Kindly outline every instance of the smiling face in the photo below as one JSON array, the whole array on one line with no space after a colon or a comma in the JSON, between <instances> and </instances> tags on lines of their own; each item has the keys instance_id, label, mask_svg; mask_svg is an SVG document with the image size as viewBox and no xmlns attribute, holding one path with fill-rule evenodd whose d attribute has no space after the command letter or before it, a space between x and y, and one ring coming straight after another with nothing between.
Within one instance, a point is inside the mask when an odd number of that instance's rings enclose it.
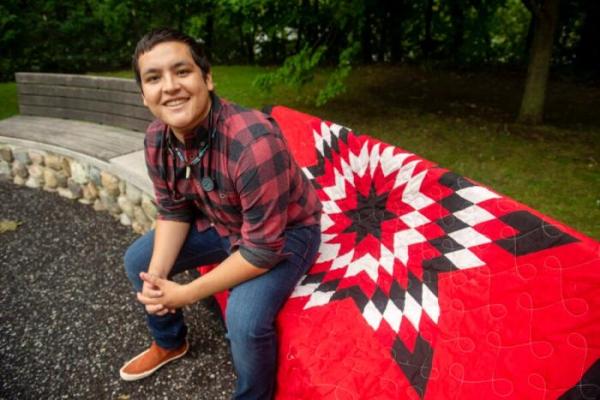
<instances>
[{"instance_id":1,"label":"smiling face","mask_svg":"<svg viewBox=\"0 0 600 400\"><path fill-rule=\"evenodd\" d=\"M211 102L209 93L214 87L210 73L204 75L198 65L194 61L188 47L185 43L171 41L157 44L149 51L142 54L138 60L141 82L143 102L155 116L171 127L172 131L180 141L206 118L210 110Z\"/></svg>"}]
</instances>

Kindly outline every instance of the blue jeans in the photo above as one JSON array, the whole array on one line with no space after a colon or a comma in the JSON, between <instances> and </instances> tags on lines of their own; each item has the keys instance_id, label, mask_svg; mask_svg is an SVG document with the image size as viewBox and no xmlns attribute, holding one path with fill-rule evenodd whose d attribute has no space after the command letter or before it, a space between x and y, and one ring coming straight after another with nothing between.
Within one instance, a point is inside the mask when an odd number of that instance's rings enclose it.
<instances>
[{"instance_id":1,"label":"blue jeans","mask_svg":"<svg viewBox=\"0 0 600 400\"><path fill-rule=\"evenodd\" d=\"M290 255L263 275L240 284L231 289L226 312L227 336L230 340L232 356L238 379L234 399L271 399L274 393L276 373L277 349L277 340L274 322L278 312L293 290L296 284L314 262L320 243L320 226L290 228L285 231L285 243L283 252ZM214 228L199 233L193 225L169 275L172 276L185 270L208 264L217 263L228 257L229 240L219 236ZM187 332L181 309L174 313L162 317L146 314L150 333L159 346L166 348L177 348L184 342ZM154 230L137 239L128 249L124 258L126 273L136 292L141 291L143 283L139 276L140 272L147 271L152 252L154 240Z\"/></svg>"}]
</instances>

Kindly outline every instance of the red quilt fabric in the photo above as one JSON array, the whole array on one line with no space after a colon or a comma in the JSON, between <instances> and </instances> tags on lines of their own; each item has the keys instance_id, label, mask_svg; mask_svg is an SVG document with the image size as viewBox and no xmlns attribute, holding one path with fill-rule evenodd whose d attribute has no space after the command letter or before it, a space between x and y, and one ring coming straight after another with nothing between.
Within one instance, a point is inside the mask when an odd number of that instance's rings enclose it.
<instances>
[{"instance_id":1,"label":"red quilt fabric","mask_svg":"<svg viewBox=\"0 0 600 400\"><path fill-rule=\"evenodd\" d=\"M321 251L315 264L299 284L279 315L280 346L277 399L286 399L586 399L600 394L600 243L486 187L403 150L329 122L282 107L274 107L271 112L283 130L294 156L317 188L323 205Z\"/></svg>"}]
</instances>

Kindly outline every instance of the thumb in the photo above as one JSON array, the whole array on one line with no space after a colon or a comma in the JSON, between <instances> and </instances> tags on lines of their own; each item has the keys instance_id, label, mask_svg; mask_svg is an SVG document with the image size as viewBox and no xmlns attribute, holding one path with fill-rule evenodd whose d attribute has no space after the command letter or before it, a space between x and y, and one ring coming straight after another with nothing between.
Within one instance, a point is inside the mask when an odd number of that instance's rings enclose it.
<instances>
[{"instance_id":1,"label":"thumb","mask_svg":"<svg viewBox=\"0 0 600 400\"><path fill-rule=\"evenodd\" d=\"M144 272L140 272L140 278L144 281L152 285L159 287L162 283L163 280L155 275Z\"/></svg>"}]
</instances>

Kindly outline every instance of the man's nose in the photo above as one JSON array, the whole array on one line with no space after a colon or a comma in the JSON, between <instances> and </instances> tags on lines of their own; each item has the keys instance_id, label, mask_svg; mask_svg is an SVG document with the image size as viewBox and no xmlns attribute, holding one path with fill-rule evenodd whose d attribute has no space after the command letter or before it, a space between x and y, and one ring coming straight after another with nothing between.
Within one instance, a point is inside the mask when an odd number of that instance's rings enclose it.
<instances>
[{"instance_id":1,"label":"man's nose","mask_svg":"<svg viewBox=\"0 0 600 400\"><path fill-rule=\"evenodd\" d=\"M178 80L176 76L172 74L166 74L164 80L165 83L163 89L167 92L171 92L175 91L179 89L179 84Z\"/></svg>"}]
</instances>

